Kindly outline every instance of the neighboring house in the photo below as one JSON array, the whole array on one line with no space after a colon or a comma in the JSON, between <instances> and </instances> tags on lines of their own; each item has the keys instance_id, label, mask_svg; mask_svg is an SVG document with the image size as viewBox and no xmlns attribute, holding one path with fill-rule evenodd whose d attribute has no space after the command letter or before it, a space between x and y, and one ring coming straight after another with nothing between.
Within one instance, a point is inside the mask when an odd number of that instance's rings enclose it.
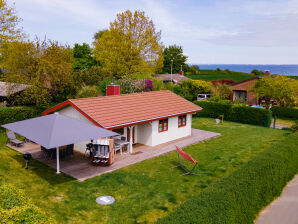
<instances>
[{"instance_id":1,"label":"neighboring house","mask_svg":"<svg viewBox=\"0 0 298 224\"><path fill-rule=\"evenodd\" d=\"M138 143L150 146L154 146L191 135L192 114L201 111L202 108L167 90L162 91L156 91L137 93L76 99L71 99L59 104L54 107L49 109L42 113L43 116L57 111L61 114L93 124L119 133L132 143L130 144ZM85 143L81 143L74 146L81 151L85 151ZM109 86L113 88L116 86Z\"/></svg>"},{"instance_id":2,"label":"neighboring house","mask_svg":"<svg viewBox=\"0 0 298 224\"><path fill-rule=\"evenodd\" d=\"M0 82L0 102L6 101L8 96L16 94L23 91L27 88L29 87L29 85L23 84L14 83L4 82Z\"/></svg>"},{"instance_id":3,"label":"neighboring house","mask_svg":"<svg viewBox=\"0 0 298 224\"><path fill-rule=\"evenodd\" d=\"M260 77L254 77L243 81L232 84L231 87L230 87L233 92L231 99L233 101L236 99L242 99L249 105L255 105L259 104L259 100L257 96L254 92L251 92L252 88L259 78Z\"/></svg>"},{"instance_id":4,"label":"neighboring house","mask_svg":"<svg viewBox=\"0 0 298 224\"><path fill-rule=\"evenodd\" d=\"M186 80L190 79L184 76L185 75L177 74L156 74L158 75L154 75L154 77L159 78L161 78L162 79L164 83L171 82L172 79L173 83L179 83L179 84Z\"/></svg>"}]
</instances>

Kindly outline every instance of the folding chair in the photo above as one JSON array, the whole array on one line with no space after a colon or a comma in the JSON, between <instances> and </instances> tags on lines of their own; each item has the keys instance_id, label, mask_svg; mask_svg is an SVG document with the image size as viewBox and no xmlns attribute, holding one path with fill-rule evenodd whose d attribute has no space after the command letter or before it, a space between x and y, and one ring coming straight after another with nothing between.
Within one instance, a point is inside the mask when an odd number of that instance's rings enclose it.
<instances>
[{"instance_id":1,"label":"folding chair","mask_svg":"<svg viewBox=\"0 0 298 224\"><path fill-rule=\"evenodd\" d=\"M181 176L194 174L192 175L199 175L196 173L191 172L196 168L196 167L198 163L199 162L192 158L192 157L177 146L176 147L178 158L179 162L180 163L176 166L172 168L181 167L185 172L186 173L179 175ZM187 160L194 164L193 168L190 170L187 169L186 166L185 166L181 163L181 159L180 156L181 156Z\"/></svg>"}]
</instances>

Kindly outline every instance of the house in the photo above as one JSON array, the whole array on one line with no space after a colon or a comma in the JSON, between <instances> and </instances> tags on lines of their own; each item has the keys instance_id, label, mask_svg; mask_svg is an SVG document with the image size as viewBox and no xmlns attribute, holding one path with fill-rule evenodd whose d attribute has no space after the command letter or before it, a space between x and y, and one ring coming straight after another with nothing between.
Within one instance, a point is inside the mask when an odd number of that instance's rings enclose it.
<instances>
[{"instance_id":1,"label":"house","mask_svg":"<svg viewBox=\"0 0 298 224\"><path fill-rule=\"evenodd\" d=\"M233 101L237 99L242 99L249 105L255 105L259 104L259 100L257 96L254 92L251 92L252 88L259 78L260 77L255 77L248 79L232 84L231 87L230 87L233 92L231 99Z\"/></svg>"},{"instance_id":2,"label":"house","mask_svg":"<svg viewBox=\"0 0 298 224\"><path fill-rule=\"evenodd\" d=\"M173 83L179 83L179 84L186 80L190 79L189 78L183 75L181 75L185 73L178 74L160 74L154 75L154 77L159 78L161 78L162 79L164 83L171 82L171 79Z\"/></svg>"},{"instance_id":3,"label":"house","mask_svg":"<svg viewBox=\"0 0 298 224\"><path fill-rule=\"evenodd\" d=\"M154 146L181 138L186 137L191 135L192 114L201 111L202 108L167 90L125 94L119 95L119 91L110 91L109 88L116 88L116 85L110 85L107 92L112 93L116 93L115 95L87 98L75 99L71 99L61 103L43 112L42 116L56 112L101 127L111 130L125 136L131 145L137 143L150 146ZM75 144L75 148L84 152L86 143ZM130 150L132 153L132 146Z\"/></svg>"},{"instance_id":4,"label":"house","mask_svg":"<svg viewBox=\"0 0 298 224\"><path fill-rule=\"evenodd\" d=\"M16 83L2 82L0 82L0 102L6 101L8 96L16 94L23 91L27 88L29 87L29 85Z\"/></svg>"}]
</instances>

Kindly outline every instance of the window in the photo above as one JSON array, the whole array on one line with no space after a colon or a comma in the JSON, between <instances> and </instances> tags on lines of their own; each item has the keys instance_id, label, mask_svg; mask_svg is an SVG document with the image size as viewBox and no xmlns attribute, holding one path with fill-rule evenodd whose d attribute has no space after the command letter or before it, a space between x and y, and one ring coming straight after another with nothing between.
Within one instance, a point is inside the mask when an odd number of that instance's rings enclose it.
<instances>
[{"instance_id":1,"label":"window","mask_svg":"<svg viewBox=\"0 0 298 224\"><path fill-rule=\"evenodd\" d=\"M162 119L164 120L159 120L159 127L158 128L159 132L163 132L168 130L168 119Z\"/></svg>"},{"instance_id":2,"label":"window","mask_svg":"<svg viewBox=\"0 0 298 224\"><path fill-rule=\"evenodd\" d=\"M178 119L178 127L182 127L186 126L186 115L181 115L183 116L179 116Z\"/></svg>"}]
</instances>

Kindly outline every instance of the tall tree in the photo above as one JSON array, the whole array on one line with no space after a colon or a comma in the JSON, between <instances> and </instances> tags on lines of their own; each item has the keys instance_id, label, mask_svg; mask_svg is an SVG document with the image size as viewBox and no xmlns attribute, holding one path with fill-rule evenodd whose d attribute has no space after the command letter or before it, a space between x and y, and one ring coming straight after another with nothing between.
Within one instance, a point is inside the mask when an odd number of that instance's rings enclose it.
<instances>
[{"instance_id":1,"label":"tall tree","mask_svg":"<svg viewBox=\"0 0 298 224\"><path fill-rule=\"evenodd\" d=\"M186 65L187 56L183 55L183 49L181 46L175 45L170 45L170 46L164 49L163 54L164 58L163 67L163 72L166 73L170 73L171 71L171 64L172 66L172 72L175 73L176 73L181 70L181 65L184 72L187 68L187 63Z\"/></svg>"},{"instance_id":2,"label":"tall tree","mask_svg":"<svg viewBox=\"0 0 298 224\"><path fill-rule=\"evenodd\" d=\"M70 76L72 69L72 55L70 47L61 45L58 42L46 40L42 41L38 40L32 41L16 41L4 42L1 48L1 55L0 66L5 69L5 73L6 81L11 82L29 84L31 87L25 90L20 99L22 103L34 103L37 105L48 102L54 97L65 89L70 81Z\"/></svg>"},{"instance_id":3,"label":"tall tree","mask_svg":"<svg viewBox=\"0 0 298 224\"><path fill-rule=\"evenodd\" d=\"M104 68L112 72L112 74L118 77L129 76L138 73L152 73L161 68L163 59L162 54L162 46L160 43L160 38L161 32L156 32L153 22L146 16L144 12L138 11L132 12L128 10L123 13L118 13L115 21L111 23L109 29L103 32L100 38L94 40L94 54L97 60L102 64Z\"/></svg>"},{"instance_id":4,"label":"tall tree","mask_svg":"<svg viewBox=\"0 0 298 224\"><path fill-rule=\"evenodd\" d=\"M285 107L293 106L298 99L298 81L287 77L286 76L282 76L276 75L278 76L266 76L261 78L255 83L253 91L259 96L263 97L265 101L266 106L268 109L271 103L271 100L274 100L282 106Z\"/></svg>"},{"instance_id":5,"label":"tall tree","mask_svg":"<svg viewBox=\"0 0 298 224\"><path fill-rule=\"evenodd\" d=\"M19 25L20 19L16 14L16 12L14 8L8 5L6 0L0 0L0 44L5 41L10 41L14 40L19 39L23 37L22 30L18 25Z\"/></svg>"},{"instance_id":6,"label":"tall tree","mask_svg":"<svg viewBox=\"0 0 298 224\"><path fill-rule=\"evenodd\" d=\"M76 70L89 69L93 66L98 65L98 63L92 56L92 48L86 43L81 44L81 45L76 43L74 46L73 51L73 69Z\"/></svg>"}]
</instances>

